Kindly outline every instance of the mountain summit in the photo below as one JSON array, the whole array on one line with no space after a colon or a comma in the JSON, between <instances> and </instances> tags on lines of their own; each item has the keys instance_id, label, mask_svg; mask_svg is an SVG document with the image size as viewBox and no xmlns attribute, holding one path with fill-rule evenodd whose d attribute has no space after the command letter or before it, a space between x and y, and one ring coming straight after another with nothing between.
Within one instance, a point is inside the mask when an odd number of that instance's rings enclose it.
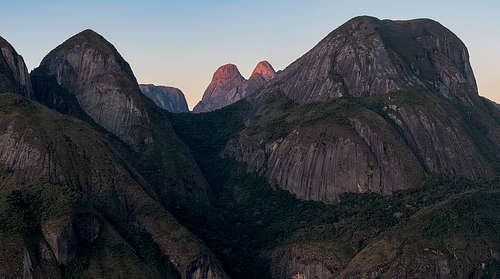
<instances>
[{"instance_id":1,"label":"mountain summit","mask_svg":"<svg viewBox=\"0 0 500 279\"><path fill-rule=\"evenodd\" d=\"M146 131L137 131L143 127L149 125L150 119L144 111L146 110L137 82L129 65L118 52L114 46L97 33L88 29L75 35L50 52L42 61L40 66L47 74L55 77L58 83L69 92L75 95L80 105L94 121L133 147L138 148L148 141Z\"/></svg>"},{"instance_id":2,"label":"mountain summit","mask_svg":"<svg viewBox=\"0 0 500 279\"><path fill-rule=\"evenodd\" d=\"M245 99L209 114L178 115L182 119L172 122L180 137L188 142L211 186L224 189L223 199L228 201L227 216L237 216L234 221L244 234L256 239L269 237L255 254L262 255L262 269L269 267L270 276L253 275L246 278L431 278L498 277L498 228L487 224L488 215L497 217L499 195L487 191L488 186L477 192L467 190L472 185L480 185L483 180L489 181L492 190L498 193L498 179L494 180L500 169L500 116L493 104L479 96L466 47L454 34L437 22L426 19L402 21L381 20L371 17L357 17L340 26L277 76ZM331 204L314 210L304 221L300 219L309 207L279 195L279 191L299 200L311 200L310 205ZM259 268L248 268L236 278L241 278ZM248 265L229 260L239 271ZM290 233L272 233L274 226ZM256 242L251 242L249 251L255 252ZM238 251L239 242L232 251Z\"/></svg>"},{"instance_id":3,"label":"mountain summit","mask_svg":"<svg viewBox=\"0 0 500 279\"><path fill-rule=\"evenodd\" d=\"M243 91L244 83L245 79L240 73L236 65L232 64L227 64L220 67L216 71L213 76L212 81L206 90L204 94L204 100L217 99L224 99L228 102L234 102L236 98L240 98Z\"/></svg>"},{"instance_id":4,"label":"mountain summit","mask_svg":"<svg viewBox=\"0 0 500 279\"><path fill-rule=\"evenodd\" d=\"M205 91L202 100L194 107L193 112L203 112L212 111L223 107L233 103L249 95L268 81L272 79L276 76L276 73L271 65L266 61L261 61L255 68L250 78L247 80L241 75L236 65L232 64L227 64L220 67L217 70L214 74L211 82Z\"/></svg>"},{"instance_id":5,"label":"mountain summit","mask_svg":"<svg viewBox=\"0 0 500 279\"><path fill-rule=\"evenodd\" d=\"M268 81L272 79L276 76L276 72L269 62L267 61L262 61L257 64L257 65L252 73L250 78L248 79L250 80L256 79L255 80L261 79L267 82Z\"/></svg>"},{"instance_id":6,"label":"mountain summit","mask_svg":"<svg viewBox=\"0 0 500 279\"><path fill-rule=\"evenodd\" d=\"M69 39L57 47L44 58L36 71L38 76L47 76L46 83L53 81L69 94L75 97L79 105L93 121L130 147L121 151L124 160L128 161L144 182L148 184L148 192L169 209L183 208L193 203L203 206L210 206L210 190L195 161L189 154L187 147L179 140L168 119L168 113L157 106L150 99L143 95L129 65L118 52L114 46L94 31L86 30ZM214 259L209 255L201 253L183 262L173 263L184 278L198 267L203 268L207 272L217 272ZM174 252L167 243L161 243L160 247L166 256L174 257Z\"/></svg>"},{"instance_id":7,"label":"mountain summit","mask_svg":"<svg viewBox=\"0 0 500 279\"><path fill-rule=\"evenodd\" d=\"M500 139L500 128L490 116L486 116L490 111L479 97L466 46L451 31L433 20L419 19L404 21L380 20L373 17L361 16L350 20L330 33L314 47L245 100L254 107L244 121L246 128L226 145L225 155L247 163L248 169L266 176L271 185L278 185L304 199L336 202L343 192L376 192L384 194L416 186L426 174L450 174L475 179L492 177L494 164L485 160L492 155L475 144L478 139L470 136L470 130L479 127L488 133L483 140L492 148L497 146ZM476 117L477 123L469 123L471 118L465 119L464 109L472 115L471 109L483 110Z\"/></svg>"},{"instance_id":8,"label":"mountain summit","mask_svg":"<svg viewBox=\"0 0 500 279\"><path fill-rule=\"evenodd\" d=\"M272 89L279 89L295 101L302 103L309 103L349 95L358 97L388 93L411 88L423 88L436 92L449 99L456 99L469 104L473 95L477 95L477 88L466 47L457 36L437 22L429 19L419 19L404 21L380 20L374 17L362 16L350 20L329 34L312 49L285 69L278 78L265 87Z\"/></svg>"}]
</instances>

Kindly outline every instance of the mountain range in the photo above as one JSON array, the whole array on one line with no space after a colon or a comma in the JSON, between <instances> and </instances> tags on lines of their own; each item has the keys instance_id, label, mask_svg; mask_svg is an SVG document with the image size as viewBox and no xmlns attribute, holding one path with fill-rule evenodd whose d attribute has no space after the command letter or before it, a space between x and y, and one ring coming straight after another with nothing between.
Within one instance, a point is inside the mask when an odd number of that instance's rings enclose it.
<instances>
[{"instance_id":1,"label":"mountain range","mask_svg":"<svg viewBox=\"0 0 500 279\"><path fill-rule=\"evenodd\" d=\"M500 112L497 105L479 94L465 44L449 30L432 19L393 21L364 16L353 18L326 36L314 47L278 74L267 61L260 62L247 81L232 63L219 68L192 114L188 110L182 91L175 88L138 84L130 66L111 43L92 30L83 30L49 52L37 68L29 74L22 57L0 37L0 223L0 278L175 278L192 279L255 278L291 279L330 278L499 278L500 274L500 197L499 188L500 158Z\"/></svg>"}]
</instances>

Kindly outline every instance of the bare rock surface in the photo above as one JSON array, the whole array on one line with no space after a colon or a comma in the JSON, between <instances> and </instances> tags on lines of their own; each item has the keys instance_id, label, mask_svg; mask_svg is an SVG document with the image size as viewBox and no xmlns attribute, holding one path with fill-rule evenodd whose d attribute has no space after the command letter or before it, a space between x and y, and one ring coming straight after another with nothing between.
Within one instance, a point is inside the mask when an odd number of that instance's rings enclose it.
<instances>
[{"instance_id":1,"label":"bare rock surface","mask_svg":"<svg viewBox=\"0 0 500 279\"><path fill-rule=\"evenodd\" d=\"M227 64L220 67L214 74L211 82L205 91L202 100L194 107L193 112L206 112L215 110L231 104L238 101L254 92L267 82L275 77L276 73L270 64L266 61L260 61L254 70L250 78L247 80L241 75L235 64Z\"/></svg>"},{"instance_id":2,"label":"bare rock surface","mask_svg":"<svg viewBox=\"0 0 500 279\"><path fill-rule=\"evenodd\" d=\"M249 172L255 172L266 177L269 183L289 191L304 199L335 202L343 192L374 192L383 194L418 186L424 174L449 174L476 180L494 177L493 164L485 158L490 156L477 141L476 136L471 134L471 126L482 127L479 133L488 138L485 143L499 146L498 123L487 110L480 100L466 47L453 33L435 21L424 19L404 21L381 20L371 17L355 17L332 32L312 49L246 99L254 107L244 118L246 128L228 142L222 155L247 163ZM471 122L472 116L465 117L464 111L471 115L476 111L484 111Z\"/></svg>"},{"instance_id":3,"label":"bare rock surface","mask_svg":"<svg viewBox=\"0 0 500 279\"><path fill-rule=\"evenodd\" d=\"M456 35L437 22L429 19L420 19L405 21L380 20L373 17L361 16L350 20L332 32L312 49L285 69L278 78L268 84L262 93L278 89L295 101L301 103L310 103L348 95L357 96L382 94L413 87L423 87L436 92L449 99L457 99L465 103L471 103L471 95L477 95L477 88L466 47Z\"/></svg>"},{"instance_id":4,"label":"bare rock surface","mask_svg":"<svg viewBox=\"0 0 500 279\"><path fill-rule=\"evenodd\" d=\"M276 185L293 193L302 199L329 202L336 202L341 194L345 192L353 192L358 193L373 192L383 194L389 194L397 190L407 189L418 182L423 176L423 169L420 165L418 159L404 142L404 138L379 116L370 113L371 124L361 117L348 119L350 126L344 127L333 123L329 125L315 124L309 127L297 127L285 137L264 144L259 144L263 139L245 131L227 144L224 156L233 157L240 161L248 163L248 172L256 172L266 177L271 185Z\"/></svg>"},{"instance_id":5,"label":"bare rock surface","mask_svg":"<svg viewBox=\"0 0 500 279\"><path fill-rule=\"evenodd\" d=\"M189 111L187 103L185 99L184 95L180 89L173 87L163 86L159 86L151 84L140 84L139 86L143 94L152 100L160 107L171 112L177 113Z\"/></svg>"},{"instance_id":6,"label":"bare rock surface","mask_svg":"<svg viewBox=\"0 0 500 279\"><path fill-rule=\"evenodd\" d=\"M117 136L128 144L137 148L141 145L152 143L152 136L143 128L151 125L151 120L141 99L136 96L140 94L139 87L130 67L113 46L98 34L91 30L86 30L69 39L48 54L42 61L40 67L44 69L47 73L56 77L57 82L69 92L75 95L80 105L94 121Z\"/></svg>"},{"instance_id":7,"label":"bare rock surface","mask_svg":"<svg viewBox=\"0 0 500 279\"><path fill-rule=\"evenodd\" d=\"M77 216L69 216L56 220L49 221L42 224L42 230L45 239L48 243L52 250L58 263L65 265L72 261L81 251L87 247L98 238L101 225L100 221L96 216L89 214L84 215L80 214Z\"/></svg>"},{"instance_id":8,"label":"bare rock surface","mask_svg":"<svg viewBox=\"0 0 500 279\"><path fill-rule=\"evenodd\" d=\"M146 180L152 184L162 200L171 202L186 203L196 200L204 204L209 204L209 189L194 160L190 157L189 152L185 146L177 137L171 126L166 112L155 105L153 101L143 95L129 65L110 42L92 30L85 30L68 39L49 53L42 61L39 68L35 70L37 77L42 77L47 79L54 78L67 94L74 95L83 111L96 123L119 138L133 149L137 153L131 162ZM52 92L41 92L46 95ZM43 100L52 98L39 98Z\"/></svg>"},{"instance_id":9,"label":"bare rock surface","mask_svg":"<svg viewBox=\"0 0 500 279\"><path fill-rule=\"evenodd\" d=\"M271 273L273 278L310 279L308 278L327 279L332 278L334 274L320 261L314 259L313 254L307 254L309 251L305 248L298 245L290 245L292 246L281 247L272 252L271 259Z\"/></svg>"}]
</instances>

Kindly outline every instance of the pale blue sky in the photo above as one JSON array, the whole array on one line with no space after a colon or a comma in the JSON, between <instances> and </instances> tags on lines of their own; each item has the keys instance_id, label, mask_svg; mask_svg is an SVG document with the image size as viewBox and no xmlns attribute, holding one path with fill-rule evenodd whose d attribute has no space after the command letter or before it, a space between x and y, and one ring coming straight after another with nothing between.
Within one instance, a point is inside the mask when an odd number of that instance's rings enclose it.
<instances>
[{"instance_id":1,"label":"pale blue sky","mask_svg":"<svg viewBox=\"0 0 500 279\"><path fill-rule=\"evenodd\" d=\"M0 0L1 5L0 16L0 35L7 39L25 59L29 69L36 67L48 52L66 39L84 29L91 28L112 42L132 67L139 82L175 86L183 91L191 108L197 103L216 69L226 63L235 63L246 78L259 60L267 59L276 69L282 69L310 49L327 34L352 17L362 15L393 19L431 18L440 22L460 37L468 47L481 94L500 103L499 73L500 61L500 0L454 1L423 0L415 1L312 1L277 0L273 1L254 0L250 1L119 1L89 0L85 1L57 0L52 1L32 0Z\"/></svg>"}]
</instances>

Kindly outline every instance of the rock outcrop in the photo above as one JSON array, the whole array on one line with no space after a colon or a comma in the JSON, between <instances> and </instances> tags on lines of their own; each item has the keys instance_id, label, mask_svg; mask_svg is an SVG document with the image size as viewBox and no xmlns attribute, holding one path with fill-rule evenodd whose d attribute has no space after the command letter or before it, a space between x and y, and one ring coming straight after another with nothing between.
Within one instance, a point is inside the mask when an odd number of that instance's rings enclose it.
<instances>
[{"instance_id":1,"label":"rock outcrop","mask_svg":"<svg viewBox=\"0 0 500 279\"><path fill-rule=\"evenodd\" d=\"M4 93L0 99L0 171L0 195L1 201L12 200L0 209L0 220L4 220L14 213L22 215L15 227L4 226L2 230L19 230L18 226L41 226L41 235L37 235L38 230L24 230L33 238L44 237L52 253L40 252L46 258L55 258L59 264L66 265L77 260L84 249L91 246L94 252L110 256L114 253L121 254L120 260L134 267L148 265L147 269L141 271L143 275L158 268L166 268L139 259L136 254L144 251L138 250L148 244L157 254L159 263L166 264L163 259L167 259L183 279L196 278L187 276L186 270L196 265L219 276L205 278L226 278L217 261L196 237L180 224L160 203L152 188L121 156L103 134L85 122L59 113L16 94ZM101 235L110 233L109 229L120 231L121 235L117 234L109 239L100 239ZM29 210L35 212L41 219L34 219ZM98 240L100 246L92 246ZM131 245L135 251L130 253Z\"/></svg>"},{"instance_id":2,"label":"rock outcrop","mask_svg":"<svg viewBox=\"0 0 500 279\"><path fill-rule=\"evenodd\" d=\"M229 141L223 155L247 163L249 172L255 172L266 177L271 185L276 185L293 193L300 199L336 202L343 192L356 192L360 193L371 192L387 194L416 185L423 178L424 168L420 166L418 158L406 144L404 138L388 123L376 113L360 108L355 109L362 113L348 113L340 123L320 113L322 108L310 109L306 112L311 116L304 118L303 111L296 107L296 110L282 111L272 111L278 115L282 114L290 115L290 119L274 124L281 127L290 126L290 131L283 132L282 136L276 138L276 132L271 130L267 133L257 132L267 130L266 126L277 120L265 120L265 124L253 123L236 137ZM261 106L265 110L259 113L264 118L269 112ZM298 121L303 124L291 124L287 121L293 122Z\"/></svg>"},{"instance_id":3,"label":"rock outcrop","mask_svg":"<svg viewBox=\"0 0 500 279\"><path fill-rule=\"evenodd\" d=\"M264 84L275 77L276 73L270 64L266 60L258 63L250 78L247 80L242 76L236 66L232 64L227 64L218 68L214 74L211 82L205 91L202 100L194 107L193 112L206 112L215 110L231 104L244 98L252 93Z\"/></svg>"},{"instance_id":4,"label":"rock outcrop","mask_svg":"<svg viewBox=\"0 0 500 279\"><path fill-rule=\"evenodd\" d=\"M235 102L244 97L246 87L244 78L234 64L226 64L217 69L217 70L214 74L211 82L204 93L201 101L193 108L193 112L206 112L214 110Z\"/></svg>"},{"instance_id":5,"label":"rock outcrop","mask_svg":"<svg viewBox=\"0 0 500 279\"><path fill-rule=\"evenodd\" d=\"M279 89L286 95L298 103L308 103L322 101L347 95L356 96L383 94L409 88L424 87L449 99L458 100L465 103L471 103L473 96L477 94L477 88L466 47L457 36L437 22L429 19L420 19L405 21L380 20L376 18L364 16L353 18L332 32L311 50L289 66L272 82L265 86L271 91Z\"/></svg>"},{"instance_id":6,"label":"rock outcrop","mask_svg":"<svg viewBox=\"0 0 500 279\"><path fill-rule=\"evenodd\" d=\"M94 122L116 136L132 148L135 153L130 158L133 165L154 188L163 201L172 204L190 203L194 200L206 205L210 204L209 197L210 190L186 147L177 137L170 124L167 113L155 105L150 99L143 95L129 65L121 56L113 45L92 30L85 30L69 39L50 52L42 61L39 68L33 71L34 76L43 80L37 80L37 99L49 103L60 100L63 95L72 94L77 100L80 107ZM63 92L50 82L53 78L64 91ZM49 97L56 91L62 96L55 98ZM57 104L49 105L61 111L61 105Z\"/></svg>"},{"instance_id":7,"label":"rock outcrop","mask_svg":"<svg viewBox=\"0 0 500 279\"><path fill-rule=\"evenodd\" d=\"M254 107L245 117L246 128L229 141L222 155L246 163L249 171L267 177L269 183L292 192L300 198L330 202L338 201L338 197L345 192L374 192L384 194L418 185L425 173L454 175L476 180L493 177L495 163L487 160L491 153L484 150L484 144L498 147L500 127L480 100L465 46L455 35L438 23L430 20L390 21L367 17L358 17L349 21L331 33L316 46L247 99ZM471 133L472 127L483 127L480 132ZM472 114L480 115L473 120ZM478 145L478 136L483 143Z\"/></svg>"},{"instance_id":8,"label":"rock outcrop","mask_svg":"<svg viewBox=\"0 0 500 279\"><path fill-rule=\"evenodd\" d=\"M155 104L164 109L168 111L176 113L185 112L189 111L187 103L184 95L181 90L177 88L164 86L158 86L151 84L140 84L139 86L143 94L155 102Z\"/></svg>"},{"instance_id":9,"label":"rock outcrop","mask_svg":"<svg viewBox=\"0 0 500 279\"><path fill-rule=\"evenodd\" d=\"M101 222L97 216L90 214L79 214L76 216L69 216L54 220L43 222L42 227L42 231L45 239L53 252L58 263L64 265L70 263L81 251L87 247L98 238L101 226Z\"/></svg>"},{"instance_id":10,"label":"rock outcrop","mask_svg":"<svg viewBox=\"0 0 500 279\"><path fill-rule=\"evenodd\" d=\"M30 77L23 59L7 41L0 36L0 93L9 92L13 92L18 93L26 97L30 98L33 93Z\"/></svg>"},{"instance_id":11,"label":"rock outcrop","mask_svg":"<svg viewBox=\"0 0 500 279\"><path fill-rule=\"evenodd\" d=\"M247 81L247 95L250 94L258 89L267 82L276 77L277 74L269 62L265 61L260 61L257 65L250 77Z\"/></svg>"},{"instance_id":12,"label":"rock outcrop","mask_svg":"<svg viewBox=\"0 0 500 279\"><path fill-rule=\"evenodd\" d=\"M120 138L126 143L137 149L152 142L152 137L145 127L151 126L151 121L146 106L139 97L140 90L130 67L113 46L98 34L91 30L86 30L69 39L52 51L42 60L40 67L49 75L54 76L59 84L69 92L75 95L81 107L97 123Z\"/></svg>"},{"instance_id":13,"label":"rock outcrop","mask_svg":"<svg viewBox=\"0 0 500 279\"><path fill-rule=\"evenodd\" d=\"M286 247L279 247L271 254L271 272L272 278L277 278L306 279L312 278L323 279L328 279L333 278L334 274L320 261L314 258L312 253L309 255L307 254L313 251L308 251L308 247L302 247L297 245Z\"/></svg>"}]
</instances>

